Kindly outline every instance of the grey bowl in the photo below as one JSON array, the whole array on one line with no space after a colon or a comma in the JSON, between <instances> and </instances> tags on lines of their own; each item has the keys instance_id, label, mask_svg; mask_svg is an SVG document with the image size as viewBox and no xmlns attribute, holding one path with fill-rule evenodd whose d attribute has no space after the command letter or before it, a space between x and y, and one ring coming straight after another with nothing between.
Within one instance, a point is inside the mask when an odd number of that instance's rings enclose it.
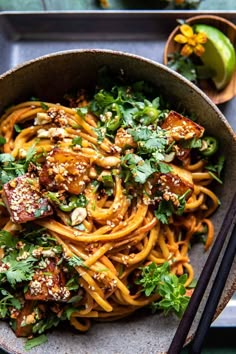
<instances>
[{"instance_id":1,"label":"grey bowl","mask_svg":"<svg viewBox=\"0 0 236 354\"><path fill-rule=\"evenodd\" d=\"M175 108L180 105L189 113L194 113L199 123L203 125L209 133L215 136L220 140L222 152L227 158L224 185L218 187L217 193L221 200L222 205L212 218L214 222L217 233L222 223L236 187L236 146L234 133L221 113L206 95L188 81L161 64L130 54L103 50L76 50L52 54L28 62L0 76L0 111L10 104L19 102L32 96L40 97L40 99L57 102L67 92L72 88L94 86L98 69L104 65L108 65L113 72L117 73L122 69L128 77L149 82L160 88L160 92L165 95ZM125 354L152 354L165 353L173 337L179 321L176 317L165 317L160 314L148 316L141 312L130 318L110 323L95 323L87 334L72 333L70 329L56 330L48 335L49 339L47 343L32 350L34 354ZM1 335L0 346L11 353L24 353L24 339L17 339L7 324L0 322ZM216 317L226 305L236 288L236 262L230 274L216 314ZM190 256L198 276L208 255L201 245L197 245ZM194 323L187 340L189 340L197 327ZM196 321L200 317L203 307L198 310Z\"/></svg>"}]
</instances>

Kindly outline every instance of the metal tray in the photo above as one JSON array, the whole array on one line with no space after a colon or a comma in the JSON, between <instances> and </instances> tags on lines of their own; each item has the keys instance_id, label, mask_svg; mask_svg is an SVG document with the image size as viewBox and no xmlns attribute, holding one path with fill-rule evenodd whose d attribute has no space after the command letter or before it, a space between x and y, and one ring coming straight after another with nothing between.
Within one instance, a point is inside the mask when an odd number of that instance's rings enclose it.
<instances>
[{"instance_id":1,"label":"metal tray","mask_svg":"<svg viewBox=\"0 0 236 354\"><path fill-rule=\"evenodd\" d=\"M236 11L167 11L162 10L158 11L133 11L117 10L115 11L88 11L74 12L70 11L64 12L2 12L0 15L0 50L1 54L0 69L1 73L27 60L53 52L65 50L84 48L99 48L125 51L146 57L155 61L162 62L164 46L168 36L177 23L176 20L190 17L199 14L215 14L226 18L235 23L236 23ZM234 112L236 105L236 98L219 107L222 111L235 131L236 129L236 120Z\"/></svg>"},{"instance_id":2,"label":"metal tray","mask_svg":"<svg viewBox=\"0 0 236 354\"><path fill-rule=\"evenodd\" d=\"M0 14L0 51L1 55L0 66L0 74L28 60L54 52L73 49L92 48L99 48L116 50L128 52L143 56L158 62L162 62L163 53L166 40L169 34L176 25L176 19L183 19L207 12L191 11L114 11L85 11L81 12L4 12ZM213 326L222 327L236 326L236 299L232 299L229 303L226 308L213 324ZM236 107L236 98L220 106L219 107L226 117L235 131L236 129L236 119L235 115ZM230 11L226 12L218 11L207 11L212 14L223 16L236 24L236 11Z\"/></svg>"}]
</instances>

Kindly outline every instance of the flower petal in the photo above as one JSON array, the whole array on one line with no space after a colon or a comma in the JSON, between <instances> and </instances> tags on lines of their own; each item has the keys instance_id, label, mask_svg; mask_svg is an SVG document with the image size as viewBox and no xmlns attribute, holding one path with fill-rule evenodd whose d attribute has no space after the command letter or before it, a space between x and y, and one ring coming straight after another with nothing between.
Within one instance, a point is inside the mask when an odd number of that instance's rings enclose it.
<instances>
[{"instance_id":1,"label":"flower petal","mask_svg":"<svg viewBox=\"0 0 236 354\"><path fill-rule=\"evenodd\" d=\"M188 38L193 36L194 32L193 34L193 30L192 27L186 24L184 24L180 26L180 30L182 34L186 37L188 37Z\"/></svg>"},{"instance_id":2,"label":"flower petal","mask_svg":"<svg viewBox=\"0 0 236 354\"><path fill-rule=\"evenodd\" d=\"M195 47L196 46L198 42L197 41L196 35L194 34L193 36L188 38L188 41L187 41L190 46Z\"/></svg>"},{"instance_id":3,"label":"flower petal","mask_svg":"<svg viewBox=\"0 0 236 354\"><path fill-rule=\"evenodd\" d=\"M203 45L201 44L197 44L194 48L193 50L196 55L200 57L205 51L205 49Z\"/></svg>"},{"instance_id":4,"label":"flower petal","mask_svg":"<svg viewBox=\"0 0 236 354\"><path fill-rule=\"evenodd\" d=\"M186 44L185 44L181 50L180 54L184 56L189 56L193 53L193 49L190 45Z\"/></svg>"},{"instance_id":5,"label":"flower petal","mask_svg":"<svg viewBox=\"0 0 236 354\"><path fill-rule=\"evenodd\" d=\"M183 44L187 42L187 38L181 34L177 34L174 38L175 41L179 43Z\"/></svg>"},{"instance_id":6,"label":"flower petal","mask_svg":"<svg viewBox=\"0 0 236 354\"><path fill-rule=\"evenodd\" d=\"M201 32L197 34L196 37L196 41L199 43L206 43L208 39L206 34L202 32Z\"/></svg>"}]
</instances>

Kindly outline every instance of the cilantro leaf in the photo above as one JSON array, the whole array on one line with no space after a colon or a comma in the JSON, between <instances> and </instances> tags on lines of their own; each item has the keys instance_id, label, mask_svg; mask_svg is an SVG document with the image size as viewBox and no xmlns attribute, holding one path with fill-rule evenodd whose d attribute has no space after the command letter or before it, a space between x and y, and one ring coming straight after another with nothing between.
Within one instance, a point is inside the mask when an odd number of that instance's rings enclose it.
<instances>
[{"instance_id":1,"label":"cilantro leaf","mask_svg":"<svg viewBox=\"0 0 236 354\"><path fill-rule=\"evenodd\" d=\"M158 288L158 286L161 280L161 276L169 271L169 266L168 262L166 262L159 266L155 265L157 264L153 262L146 266L141 268L142 272L141 271L141 276L140 278L136 280L136 284L142 285L145 296L149 296L156 292Z\"/></svg>"},{"instance_id":2,"label":"cilantro leaf","mask_svg":"<svg viewBox=\"0 0 236 354\"><path fill-rule=\"evenodd\" d=\"M185 77L189 80L193 82L196 82L197 80L197 74L196 67L192 61L189 57L182 56L180 53L176 52L169 56L170 59L168 63L168 67L184 76Z\"/></svg>"},{"instance_id":3,"label":"cilantro leaf","mask_svg":"<svg viewBox=\"0 0 236 354\"><path fill-rule=\"evenodd\" d=\"M14 249L15 248L18 241L19 240L15 237L9 232L5 230L1 230L0 233L0 247L4 248L6 247Z\"/></svg>"},{"instance_id":4,"label":"cilantro leaf","mask_svg":"<svg viewBox=\"0 0 236 354\"><path fill-rule=\"evenodd\" d=\"M69 279L67 283L66 284L66 288L67 286L68 290L77 290L79 287L78 279L78 275L77 274L75 275Z\"/></svg>"},{"instance_id":5,"label":"cilantro leaf","mask_svg":"<svg viewBox=\"0 0 236 354\"><path fill-rule=\"evenodd\" d=\"M0 154L0 163L11 162L15 160L14 158L11 154L7 153L4 153Z\"/></svg>"},{"instance_id":6,"label":"cilantro leaf","mask_svg":"<svg viewBox=\"0 0 236 354\"><path fill-rule=\"evenodd\" d=\"M3 319L7 316L9 308L9 307L13 307L17 309L18 311L21 307L21 304L19 300L16 298L6 290L4 289L0 289L0 294L1 292L0 299L0 318L4 318Z\"/></svg>"},{"instance_id":7,"label":"cilantro leaf","mask_svg":"<svg viewBox=\"0 0 236 354\"><path fill-rule=\"evenodd\" d=\"M80 117L85 118L85 117L88 112L88 107L78 107L80 108L76 108L76 112Z\"/></svg>"},{"instance_id":8,"label":"cilantro leaf","mask_svg":"<svg viewBox=\"0 0 236 354\"><path fill-rule=\"evenodd\" d=\"M154 211L156 217L160 222L164 224L168 224L168 220L170 216L174 213L174 209L173 205L171 201L161 200L156 211L155 209L155 213Z\"/></svg>"},{"instance_id":9,"label":"cilantro leaf","mask_svg":"<svg viewBox=\"0 0 236 354\"><path fill-rule=\"evenodd\" d=\"M28 150L26 156L26 160L25 160L27 163L31 161L36 153L35 144L31 146Z\"/></svg>"},{"instance_id":10,"label":"cilantro leaf","mask_svg":"<svg viewBox=\"0 0 236 354\"><path fill-rule=\"evenodd\" d=\"M36 218L40 218L43 214L45 212L48 210L48 206L46 205L44 205L42 206L34 212L35 219Z\"/></svg>"},{"instance_id":11,"label":"cilantro leaf","mask_svg":"<svg viewBox=\"0 0 236 354\"><path fill-rule=\"evenodd\" d=\"M84 298L80 295L76 295L72 297L66 302L69 303L78 303L79 302Z\"/></svg>"},{"instance_id":12,"label":"cilantro leaf","mask_svg":"<svg viewBox=\"0 0 236 354\"><path fill-rule=\"evenodd\" d=\"M47 342L48 340L47 336L43 334L39 336L31 339L28 339L24 346L24 349L27 351L32 349L37 346L42 345L42 344Z\"/></svg>"},{"instance_id":13,"label":"cilantro leaf","mask_svg":"<svg viewBox=\"0 0 236 354\"><path fill-rule=\"evenodd\" d=\"M164 312L164 314L168 314L172 310L178 317L182 316L188 304L190 297L185 295L186 291L184 285L187 279L187 274L184 274L178 277L174 274L169 273L163 276L159 284L158 291L162 297L162 301L156 302L154 306L158 309L162 309Z\"/></svg>"},{"instance_id":14,"label":"cilantro leaf","mask_svg":"<svg viewBox=\"0 0 236 354\"><path fill-rule=\"evenodd\" d=\"M176 196L178 200L179 204L176 208L171 200L166 200L162 199L159 203L157 208L154 212L157 219L164 224L168 224L169 218L172 214L182 215L184 211L186 203L186 196L190 193L191 189L188 189L183 195L179 196L176 195Z\"/></svg>"},{"instance_id":15,"label":"cilantro leaf","mask_svg":"<svg viewBox=\"0 0 236 354\"><path fill-rule=\"evenodd\" d=\"M0 184L1 186L6 183L15 178L26 173L28 169L30 162L32 162L36 163L37 156L36 153L35 145L34 145L28 149L25 160L23 159L16 161L12 155L6 153L0 154L0 163L4 163L3 164L0 169Z\"/></svg>"},{"instance_id":16,"label":"cilantro leaf","mask_svg":"<svg viewBox=\"0 0 236 354\"><path fill-rule=\"evenodd\" d=\"M73 146L76 145L82 146L82 138L79 136L72 139L72 144Z\"/></svg>"},{"instance_id":17,"label":"cilantro leaf","mask_svg":"<svg viewBox=\"0 0 236 354\"><path fill-rule=\"evenodd\" d=\"M47 111L49 108L49 107L46 103L42 102L40 102L41 107L42 109Z\"/></svg>"},{"instance_id":18,"label":"cilantro leaf","mask_svg":"<svg viewBox=\"0 0 236 354\"><path fill-rule=\"evenodd\" d=\"M78 311L78 308L72 307L68 307L70 308L66 308L63 314L64 315L65 315L67 320L70 320L71 314L72 316L73 312Z\"/></svg>"},{"instance_id":19,"label":"cilantro leaf","mask_svg":"<svg viewBox=\"0 0 236 354\"><path fill-rule=\"evenodd\" d=\"M136 166L137 167L133 169L134 179L135 181L139 183L144 184L147 180L156 170L156 169L152 167L151 162L150 160L144 160L144 161Z\"/></svg>"},{"instance_id":20,"label":"cilantro leaf","mask_svg":"<svg viewBox=\"0 0 236 354\"><path fill-rule=\"evenodd\" d=\"M168 164L159 162L158 165L159 172L166 174L172 171L172 167L169 165Z\"/></svg>"},{"instance_id":21,"label":"cilantro leaf","mask_svg":"<svg viewBox=\"0 0 236 354\"><path fill-rule=\"evenodd\" d=\"M55 313L50 312L48 313L47 314L47 318L45 319L40 320L34 324L32 328L32 332L35 334L41 334L45 332L47 330L53 327L57 327L61 320Z\"/></svg>"},{"instance_id":22,"label":"cilantro leaf","mask_svg":"<svg viewBox=\"0 0 236 354\"><path fill-rule=\"evenodd\" d=\"M142 155L149 154L153 155L154 154L158 152L159 156L158 160L163 160L166 147L167 147L167 140L165 131L159 127L155 129L150 129L147 127L138 126L138 127L132 129L128 129L128 133L132 136L135 142L137 142L138 146L138 153Z\"/></svg>"},{"instance_id":23,"label":"cilantro leaf","mask_svg":"<svg viewBox=\"0 0 236 354\"><path fill-rule=\"evenodd\" d=\"M73 267L81 266L87 268L84 264L84 262L81 258L76 255L74 255L68 260L68 264Z\"/></svg>"},{"instance_id":24,"label":"cilantro leaf","mask_svg":"<svg viewBox=\"0 0 236 354\"><path fill-rule=\"evenodd\" d=\"M0 136L0 145L4 145L6 143L6 139L2 136Z\"/></svg>"},{"instance_id":25,"label":"cilantro leaf","mask_svg":"<svg viewBox=\"0 0 236 354\"><path fill-rule=\"evenodd\" d=\"M95 133L96 131L98 144L101 144L103 141L105 137L106 133L106 129L104 128L94 128Z\"/></svg>"},{"instance_id":26,"label":"cilantro leaf","mask_svg":"<svg viewBox=\"0 0 236 354\"><path fill-rule=\"evenodd\" d=\"M143 184L145 183L149 176L151 176L156 170L152 165L150 160L143 160L140 156L133 154L126 154L122 159L122 161L123 167L128 168L131 172L135 182L137 182Z\"/></svg>"},{"instance_id":27,"label":"cilantro leaf","mask_svg":"<svg viewBox=\"0 0 236 354\"><path fill-rule=\"evenodd\" d=\"M31 280L33 275L33 262L35 262L35 258L31 257L27 257L29 258L20 261L14 260L11 261L10 266L5 272L6 277L8 281L13 287L18 283L24 281Z\"/></svg>"},{"instance_id":28,"label":"cilantro leaf","mask_svg":"<svg viewBox=\"0 0 236 354\"><path fill-rule=\"evenodd\" d=\"M222 155L218 157L218 159L215 164L213 163L208 163L205 167L209 172L210 175L221 184L223 183L221 179L221 175L224 165L225 161L225 157Z\"/></svg>"}]
</instances>

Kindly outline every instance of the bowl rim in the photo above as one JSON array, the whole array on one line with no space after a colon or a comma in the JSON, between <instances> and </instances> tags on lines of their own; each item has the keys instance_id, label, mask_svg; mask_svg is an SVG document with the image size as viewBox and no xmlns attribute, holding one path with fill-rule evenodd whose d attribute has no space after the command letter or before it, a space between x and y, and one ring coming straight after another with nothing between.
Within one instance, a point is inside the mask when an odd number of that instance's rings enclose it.
<instances>
[{"instance_id":1,"label":"bowl rim","mask_svg":"<svg viewBox=\"0 0 236 354\"><path fill-rule=\"evenodd\" d=\"M27 67L33 65L38 62L42 62L45 60L56 57L69 55L74 54L82 55L90 53L93 55L100 54L110 55L133 58L133 59L147 63L169 73L180 81L184 82L188 87L192 89L208 103L216 112L219 117L223 122L231 135L236 139L236 136L231 126L224 115L213 101L209 98L205 92L201 90L198 86L191 82L180 74L173 70L168 67L164 64L142 56L135 54L123 51L112 50L108 49L88 49L75 49L59 51L54 52L31 59L23 62L6 71L0 75L0 81L7 79L8 76L12 75L16 72L23 70ZM199 15L195 17L200 17Z\"/></svg>"}]
</instances>

